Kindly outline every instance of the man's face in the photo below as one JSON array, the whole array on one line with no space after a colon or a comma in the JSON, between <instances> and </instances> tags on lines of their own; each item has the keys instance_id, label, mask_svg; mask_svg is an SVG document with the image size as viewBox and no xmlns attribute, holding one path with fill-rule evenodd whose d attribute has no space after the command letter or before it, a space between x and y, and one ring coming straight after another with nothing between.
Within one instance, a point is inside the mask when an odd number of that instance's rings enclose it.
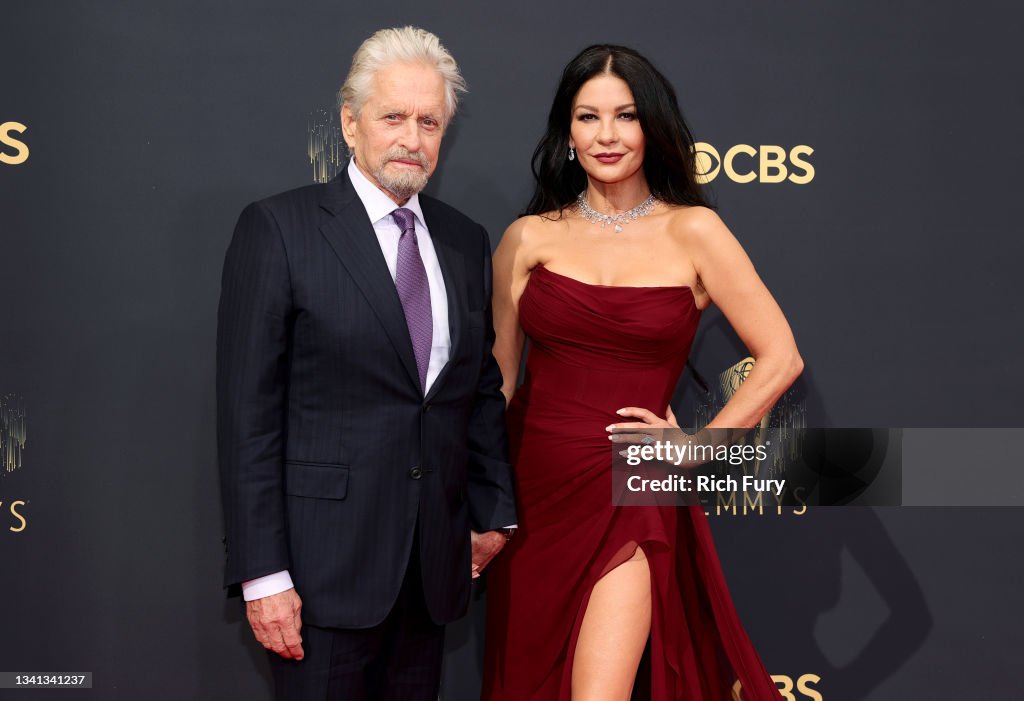
<instances>
[{"instance_id":1,"label":"man's face","mask_svg":"<svg viewBox=\"0 0 1024 701\"><path fill-rule=\"evenodd\" d=\"M415 63L394 63L378 71L374 77L372 91L357 117L345 104L341 110L342 131L346 142L355 155L355 163L365 175L398 204L402 204L424 187L435 168L445 125L445 87L443 78L435 68Z\"/></svg>"}]
</instances>

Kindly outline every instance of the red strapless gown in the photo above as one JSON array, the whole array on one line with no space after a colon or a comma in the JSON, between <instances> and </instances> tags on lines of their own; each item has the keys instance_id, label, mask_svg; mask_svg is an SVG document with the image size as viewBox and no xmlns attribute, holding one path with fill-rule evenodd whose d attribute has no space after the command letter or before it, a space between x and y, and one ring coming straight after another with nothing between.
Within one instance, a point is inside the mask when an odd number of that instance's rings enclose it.
<instances>
[{"instance_id":1,"label":"red strapless gown","mask_svg":"<svg viewBox=\"0 0 1024 701\"><path fill-rule=\"evenodd\" d=\"M519 533L488 569L485 667L482 699L487 701L570 700L572 663L577 635L595 581L643 547L651 569L653 613L649 652L637 677L634 698L695 701L760 700L781 698L741 625L727 588L702 507L612 507L611 502L611 445L604 427L622 419L614 410L627 406L641 406L663 416L691 347L700 316L688 287L615 287L591 285L536 266L520 299L520 324L531 341L525 382L516 392L508 410L510 452L517 480Z\"/></svg>"}]
</instances>

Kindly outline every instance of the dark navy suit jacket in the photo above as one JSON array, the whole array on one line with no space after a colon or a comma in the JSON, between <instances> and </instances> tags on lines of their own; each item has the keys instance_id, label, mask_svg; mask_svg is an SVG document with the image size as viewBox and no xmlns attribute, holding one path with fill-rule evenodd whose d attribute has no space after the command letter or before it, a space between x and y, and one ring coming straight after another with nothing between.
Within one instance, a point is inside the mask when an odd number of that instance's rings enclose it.
<instances>
[{"instance_id":1,"label":"dark navy suit jacket","mask_svg":"<svg viewBox=\"0 0 1024 701\"><path fill-rule=\"evenodd\" d=\"M420 194L421 207L439 260L447 292L452 346L449 361L424 397L419 385L412 346L398 294L367 213L344 171L331 182L290 191L249 205L241 214L225 259L218 319L217 356L218 446L227 553L225 585L236 592L238 583L287 568L303 601L303 621L320 626L358 628L381 623L396 600L418 527L424 593L429 614L436 623L447 623L465 613L470 593L470 526L481 532L516 523L511 469L508 463L500 371L492 355L490 245L483 228L453 208Z\"/></svg>"}]
</instances>

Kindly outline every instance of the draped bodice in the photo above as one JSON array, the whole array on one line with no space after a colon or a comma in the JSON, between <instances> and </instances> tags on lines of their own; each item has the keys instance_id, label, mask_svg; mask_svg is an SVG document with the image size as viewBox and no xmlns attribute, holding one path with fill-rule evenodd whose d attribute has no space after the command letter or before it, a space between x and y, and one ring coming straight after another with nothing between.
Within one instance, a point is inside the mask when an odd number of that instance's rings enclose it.
<instances>
[{"instance_id":1,"label":"draped bodice","mask_svg":"<svg viewBox=\"0 0 1024 701\"><path fill-rule=\"evenodd\" d=\"M637 287L592 285L552 271L541 264L534 268L519 302L519 322L531 342L524 385L515 394L512 410L523 410L522 403L543 398L554 398L563 418L599 415L603 417L623 406L641 406L663 416L692 343L701 316L688 286ZM557 392L558 398L546 396Z\"/></svg>"}]
</instances>

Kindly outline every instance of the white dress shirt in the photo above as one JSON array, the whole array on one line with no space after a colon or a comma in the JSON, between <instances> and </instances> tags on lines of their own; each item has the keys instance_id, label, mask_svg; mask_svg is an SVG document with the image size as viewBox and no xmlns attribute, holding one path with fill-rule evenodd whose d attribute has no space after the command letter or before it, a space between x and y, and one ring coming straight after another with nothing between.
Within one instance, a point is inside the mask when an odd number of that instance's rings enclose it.
<instances>
[{"instance_id":1,"label":"white dress shirt","mask_svg":"<svg viewBox=\"0 0 1024 701\"><path fill-rule=\"evenodd\" d=\"M433 321L432 345L425 383L425 392L429 390L450 357L451 347L448 308L445 284L432 240L419 203L418 194L414 194L403 207L414 213L418 248L427 274ZM396 278L398 243L402 232L390 214L399 206L363 175L351 159L347 171L352 185L363 205L372 224L392 278ZM244 601L254 600L285 591L294 586L288 571L284 570L241 583Z\"/></svg>"}]
</instances>

